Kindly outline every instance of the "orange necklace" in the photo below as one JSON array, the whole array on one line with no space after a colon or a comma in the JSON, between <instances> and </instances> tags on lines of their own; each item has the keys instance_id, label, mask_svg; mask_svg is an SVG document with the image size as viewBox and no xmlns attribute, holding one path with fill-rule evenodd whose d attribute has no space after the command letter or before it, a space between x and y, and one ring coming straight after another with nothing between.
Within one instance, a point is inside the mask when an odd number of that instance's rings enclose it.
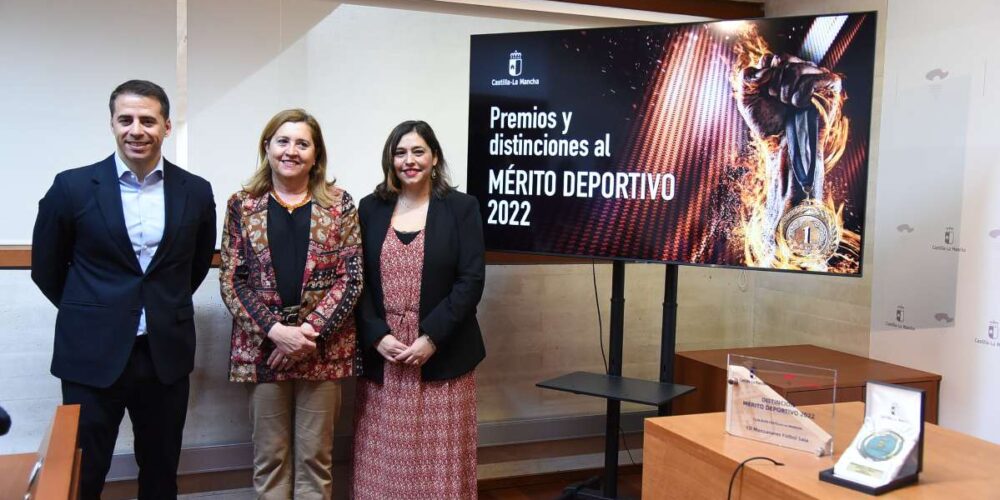
<instances>
[{"instance_id":1,"label":"orange necklace","mask_svg":"<svg viewBox=\"0 0 1000 500\"><path fill-rule=\"evenodd\" d=\"M299 202L294 204L290 204L286 202L277 194L276 190L272 189L271 194L274 199L284 208L288 211L289 215L297 209L305 205L311 201L311 196L307 193L305 197Z\"/></svg>"}]
</instances>

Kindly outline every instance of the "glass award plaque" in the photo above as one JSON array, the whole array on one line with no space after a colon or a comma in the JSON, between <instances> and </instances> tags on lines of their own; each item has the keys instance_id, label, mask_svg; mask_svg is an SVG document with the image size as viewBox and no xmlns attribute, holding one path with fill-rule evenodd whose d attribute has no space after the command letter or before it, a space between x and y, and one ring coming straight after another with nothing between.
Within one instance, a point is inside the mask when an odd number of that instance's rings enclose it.
<instances>
[{"instance_id":1,"label":"glass award plaque","mask_svg":"<svg viewBox=\"0 0 1000 500\"><path fill-rule=\"evenodd\" d=\"M730 435L753 439L822 456L833 453L833 439L834 405L836 394L837 372L832 369L730 354L728 358L726 409L726 430ZM788 400L789 397L807 397L810 405L827 404L819 407L798 408Z\"/></svg>"},{"instance_id":2,"label":"glass award plaque","mask_svg":"<svg viewBox=\"0 0 1000 500\"><path fill-rule=\"evenodd\" d=\"M865 416L861 427L833 468L821 472L819 479L870 494L876 495L917 482L922 465L922 447L925 395L923 390L904 386L875 382L867 382Z\"/></svg>"}]
</instances>

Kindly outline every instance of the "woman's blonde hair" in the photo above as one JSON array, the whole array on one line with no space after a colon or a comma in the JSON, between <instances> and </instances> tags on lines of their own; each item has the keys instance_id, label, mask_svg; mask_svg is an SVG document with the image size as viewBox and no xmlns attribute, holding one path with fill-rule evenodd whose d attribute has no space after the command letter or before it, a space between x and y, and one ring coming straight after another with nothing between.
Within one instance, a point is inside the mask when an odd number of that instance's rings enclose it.
<instances>
[{"instance_id":1,"label":"woman's blonde hair","mask_svg":"<svg viewBox=\"0 0 1000 500\"><path fill-rule=\"evenodd\" d=\"M284 123L305 123L311 131L313 141L316 151L316 160L314 166L310 169L308 187L312 199L324 207L328 207L334 202L328 190L328 186L332 186L335 182L326 180L327 153L320 126L315 118L302 109L288 109L280 112L273 116L264 127L258 145L258 167L244 188L251 196L258 197L266 195L273 189L272 173L267 154L267 146L272 137Z\"/></svg>"}]
</instances>

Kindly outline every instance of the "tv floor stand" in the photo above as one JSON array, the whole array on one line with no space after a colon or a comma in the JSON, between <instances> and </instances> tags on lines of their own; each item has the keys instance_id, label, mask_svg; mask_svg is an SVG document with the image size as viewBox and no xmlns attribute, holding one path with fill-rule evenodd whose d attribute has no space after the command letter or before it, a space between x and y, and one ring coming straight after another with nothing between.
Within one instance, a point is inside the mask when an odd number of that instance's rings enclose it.
<instances>
[{"instance_id":1,"label":"tv floor stand","mask_svg":"<svg viewBox=\"0 0 1000 500\"><path fill-rule=\"evenodd\" d=\"M676 336L677 286L678 265L666 264L661 341L661 351L659 381L651 381L622 377L624 325L624 301L625 262L619 259L613 262L608 370L606 374L576 372L537 383L538 387L598 397L606 398L605 457L603 475L580 484L567 487L562 498L595 499L617 499L618 460L619 450L618 444L622 401L644 404L657 407L659 416L670 414L670 400L694 390L692 386L672 384Z\"/></svg>"}]
</instances>

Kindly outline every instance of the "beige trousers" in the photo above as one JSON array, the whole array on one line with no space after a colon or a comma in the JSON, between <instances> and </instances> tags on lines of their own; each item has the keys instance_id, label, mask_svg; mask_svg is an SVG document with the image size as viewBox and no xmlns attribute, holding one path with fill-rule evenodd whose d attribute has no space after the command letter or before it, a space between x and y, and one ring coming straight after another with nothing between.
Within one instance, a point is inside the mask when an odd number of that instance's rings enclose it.
<instances>
[{"instance_id":1,"label":"beige trousers","mask_svg":"<svg viewBox=\"0 0 1000 500\"><path fill-rule=\"evenodd\" d=\"M334 429L341 403L341 387L338 381L309 381L296 380L270 383L247 384L250 398L250 416L254 454L253 483L259 500L328 499L332 497L332 458Z\"/></svg>"}]
</instances>

